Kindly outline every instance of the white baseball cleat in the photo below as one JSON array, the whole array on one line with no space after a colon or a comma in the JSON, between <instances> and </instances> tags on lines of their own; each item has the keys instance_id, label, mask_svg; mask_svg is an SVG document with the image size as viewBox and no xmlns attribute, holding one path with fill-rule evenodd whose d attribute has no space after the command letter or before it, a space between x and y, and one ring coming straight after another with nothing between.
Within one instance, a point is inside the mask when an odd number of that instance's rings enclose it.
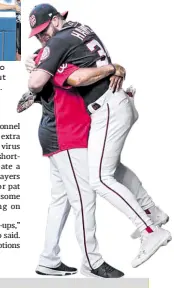
<instances>
[{"instance_id":1,"label":"white baseball cleat","mask_svg":"<svg viewBox=\"0 0 174 288\"><path fill-rule=\"evenodd\" d=\"M151 233L143 232L141 236L141 244L140 248L139 253L136 258L132 261L132 267L135 268L139 266L149 259L159 248L168 244L172 239L170 232L159 227L156 227L155 231Z\"/></svg>"},{"instance_id":2,"label":"white baseball cleat","mask_svg":"<svg viewBox=\"0 0 174 288\"><path fill-rule=\"evenodd\" d=\"M148 215L149 217L152 221L155 226L157 226L161 227L161 226L166 224L169 220L169 216L160 209L159 207L155 206L147 210L149 211ZM138 229L136 230L131 234L131 238L134 239L136 239L140 237L140 233Z\"/></svg>"}]
</instances>

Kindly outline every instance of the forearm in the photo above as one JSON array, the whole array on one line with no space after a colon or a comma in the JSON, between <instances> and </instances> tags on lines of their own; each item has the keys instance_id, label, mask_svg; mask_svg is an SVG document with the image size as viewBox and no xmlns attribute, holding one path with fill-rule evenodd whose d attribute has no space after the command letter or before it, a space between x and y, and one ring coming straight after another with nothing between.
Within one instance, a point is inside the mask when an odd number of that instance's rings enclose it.
<instances>
[{"instance_id":1,"label":"forearm","mask_svg":"<svg viewBox=\"0 0 174 288\"><path fill-rule=\"evenodd\" d=\"M97 82L110 75L114 73L114 71L115 71L113 66L109 64L109 65L104 66L96 68L81 68L70 75L68 79L67 78L67 83L72 86L76 87L83 86L87 86Z\"/></svg>"},{"instance_id":2,"label":"forearm","mask_svg":"<svg viewBox=\"0 0 174 288\"><path fill-rule=\"evenodd\" d=\"M41 92L46 83L48 82L51 77L51 75L44 71L40 70L33 70L35 71L31 72L28 83L28 87L30 91L34 93L38 93Z\"/></svg>"},{"instance_id":3,"label":"forearm","mask_svg":"<svg viewBox=\"0 0 174 288\"><path fill-rule=\"evenodd\" d=\"M30 77L28 82L28 86L29 90L33 93L38 93L42 91L44 85L43 85L40 83L36 81L35 80L34 82L32 77Z\"/></svg>"},{"instance_id":4,"label":"forearm","mask_svg":"<svg viewBox=\"0 0 174 288\"><path fill-rule=\"evenodd\" d=\"M0 5L0 10L15 10L15 5L1 4Z\"/></svg>"},{"instance_id":5,"label":"forearm","mask_svg":"<svg viewBox=\"0 0 174 288\"><path fill-rule=\"evenodd\" d=\"M43 87L38 87L40 88L36 87L38 88L28 87L31 92L36 94L42 91Z\"/></svg>"}]
</instances>

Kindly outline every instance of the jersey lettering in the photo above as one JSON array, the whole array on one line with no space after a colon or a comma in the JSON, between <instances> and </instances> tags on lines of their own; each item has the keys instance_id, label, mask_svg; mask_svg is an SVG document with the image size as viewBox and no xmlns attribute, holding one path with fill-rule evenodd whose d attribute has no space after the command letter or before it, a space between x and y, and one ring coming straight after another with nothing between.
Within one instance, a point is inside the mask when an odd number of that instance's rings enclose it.
<instances>
[{"instance_id":1,"label":"jersey lettering","mask_svg":"<svg viewBox=\"0 0 174 288\"><path fill-rule=\"evenodd\" d=\"M61 73L65 72L64 71L67 67L68 66L67 63L66 64L62 64L57 71L57 72L61 74Z\"/></svg>"},{"instance_id":2,"label":"jersey lettering","mask_svg":"<svg viewBox=\"0 0 174 288\"><path fill-rule=\"evenodd\" d=\"M102 67L100 66L108 65L109 63L107 56L107 54L101 45L97 40L94 39L87 44L88 49L92 52L96 51L97 48L99 48L97 52L101 58L101 59L96 61L97 68L98 67Z\"/></svg>"},{"instance_id":3,"label":"jersey lettering","mask_svg":"<svg viewBox=\"0 0 174 288\"><path fill-rule=\"evenodd\" d=\"M71 34L71 35L76 37L83 41L86 37L87 36L92 33L93 33L93 30L91 28L87 26L82 25L78 27L74 29L74 30Z\"/></svg>"}]
</instances>

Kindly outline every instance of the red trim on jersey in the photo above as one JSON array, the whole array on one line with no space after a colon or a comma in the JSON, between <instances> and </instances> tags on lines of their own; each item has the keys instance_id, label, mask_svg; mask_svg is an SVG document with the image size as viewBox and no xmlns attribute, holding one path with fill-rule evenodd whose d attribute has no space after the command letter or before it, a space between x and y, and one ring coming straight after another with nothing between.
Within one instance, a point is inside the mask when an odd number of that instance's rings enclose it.
<instances>
[{"instance_id":1,"label":"red trim on jersey","mask_svg":"<svg viewBox=\"0 0 174 288\"><path fill-rule=\"evenodd\" d=\"M41 48L34 60L36 65L38 65L40 60L40 58L42 54L44 48Z\"/></svg>"},{"instance_id":2,"label":"red trim on jersey","mask_svg":"<svg viewBox=\"0 0 174 288\"><path fill-rule=\"evenodd\" d=\"M81 67L78 67L72 64L62 64L57 71L53 79L53 81L52 81L55 86L59 86L64 88L65 89L70 89L73 87L67 84L66 83L67 80L71 74L79 69Z\"/></svg>"}]
</instances>

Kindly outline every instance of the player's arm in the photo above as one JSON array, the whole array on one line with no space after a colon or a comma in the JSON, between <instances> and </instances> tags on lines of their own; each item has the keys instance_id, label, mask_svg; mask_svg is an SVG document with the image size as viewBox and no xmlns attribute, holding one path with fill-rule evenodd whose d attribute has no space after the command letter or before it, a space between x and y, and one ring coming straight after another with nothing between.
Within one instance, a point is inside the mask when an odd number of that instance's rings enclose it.
<instances>
[{"instance_id":1,"label":"player's arm","mask_svg":"<svg viewBox=\"0 0 174 288\"><path fill-rule=\"evenodd\" d=\"M14 5L2 4L1 2L0 6L0 10L18 10L16 11L21 10L16 6L18 5Z\"/></svg>"},{"instance_id":2,"label":"player's arm","mask_svg":"<svg viewBox=\"0 0 174 288\"><path fill-rule=\"evenodd\" d=\"M81 68L74 72L68 77L67 82L70 85L76 87L83 86L87 86L97 82L107 77L115 72L115 69L113 65L108 65L97 68Z\"/></svg>"},{"instance_id":3,"label":"player's arm","mask_svg":"<svg viewBox=\"0 0 174 288\"><path fill-rule=\"evenodd\" d=\"M28 87L31 92L33 93L37 93L41 92L46 83L47 83L52 76L45 71L39 70L37 71L33 70L35 71L31 72L28 83Z\"/></svg>"},{"instance_id":4,"label":"player's arm","mask_svg":"<svg viewBox=\"0 0 174 288\"><path fill-rule=\"evenodd\" d=\"M121 66L117 64L111 64L96 68L81 68L77 70L70 75L67 80L67 82L69 85L77 87L82 86L87 86L97 82L111 75L113 75L124 78L125 77L125 73L123 70L121 73L120 68Z\"/></svg>"},{"instance_id":5,"label":"player's arm","mask_svg":"<svg viewBox=\"0 0 174 288\"><path fill-rule=\"evenodd\" d=\"M39 65L35 68L35 70L31 72L30 78L28 84L30 91L36 93L41 91L45 84L49 81L52 76L54 76L59 66L61 65L69 50L70 43L65 40L59 39L58 39L54 37L53 38L49 40L49 42L45 48L44 48L41 56Z\"/></svg>"},{"instance_id":6,"label":"player's arm","mask_svg":"<svg viewBox=\"0 0 174 288\"><path fill-rule=\"evenodd\" d=\"M68 84L75 87L86 86L90 85L99 81L109 76L113 75L110 82L110 87L113 91L118 90L121 88L123 80L124 80L125 76L125 69L121 66L117 64L111 64L96 68L81 68L72 73L68 78L67 81Z\"/></svg>"}]
</instances>

